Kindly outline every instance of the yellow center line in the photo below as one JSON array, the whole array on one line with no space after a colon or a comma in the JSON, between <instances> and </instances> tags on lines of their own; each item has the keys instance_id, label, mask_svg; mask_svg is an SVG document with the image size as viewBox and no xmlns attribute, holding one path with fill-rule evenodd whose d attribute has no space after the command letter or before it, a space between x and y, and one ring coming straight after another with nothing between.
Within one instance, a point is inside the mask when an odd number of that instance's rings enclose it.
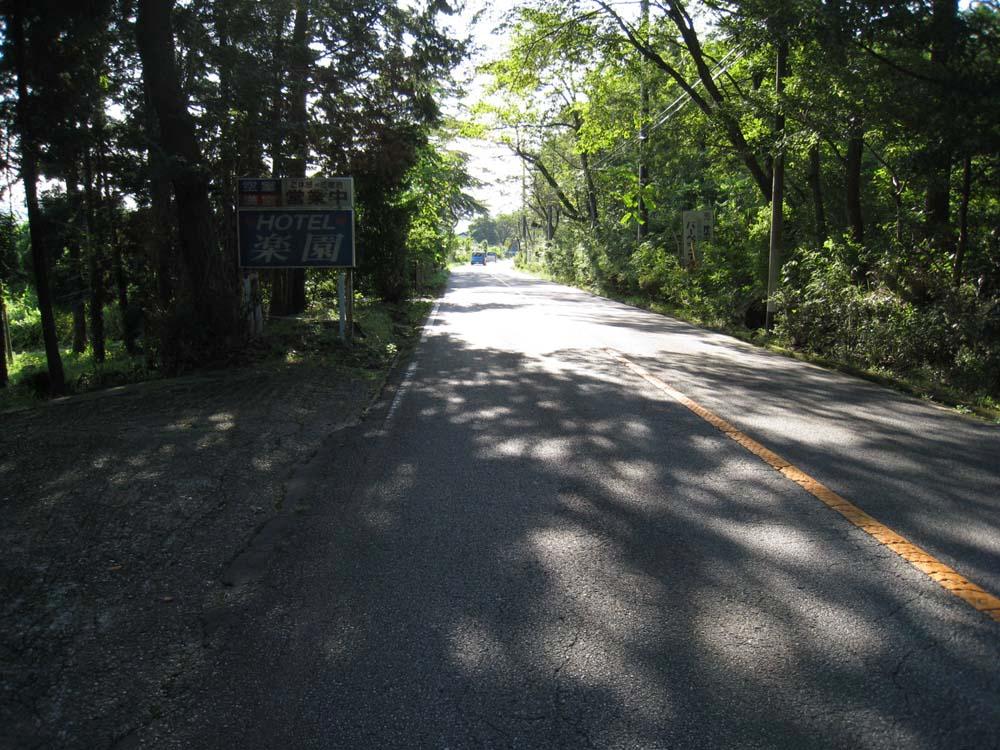
<instances>
[{"instance_id":1,"label":"yellow center line","mask_svg":"<svg viewBox=\"0 0 1000 750\"><path fill-rule=\"evenodd\" d=\"M686 407L815 497L948 591L979 611L1000 623L1000 599L969 580L953 569L877 520L849 501L816 480L712 412L616 351L608 349L608 353L641 378Z\"/></svg>"}]
</instances>

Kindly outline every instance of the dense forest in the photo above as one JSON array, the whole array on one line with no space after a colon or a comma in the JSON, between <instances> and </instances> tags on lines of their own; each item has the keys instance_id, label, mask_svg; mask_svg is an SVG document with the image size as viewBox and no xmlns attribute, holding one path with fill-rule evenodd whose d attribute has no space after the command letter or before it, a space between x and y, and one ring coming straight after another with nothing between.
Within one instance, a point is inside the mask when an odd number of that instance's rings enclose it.
<instances>
[{"instance_id":1,"label":"dense forest","mask_svg":"<svg viewBox=\"0 0 1000 750\"><path fill-rule=\"evenodd\" d=\"M235 254L235 184L239 176L352 175L355 182L358 256L357 289L381 299L398 300L426 268L441 265L453 242L456 217L478 207L462 190L470 183L465 158L446 149L440 102L450 92L451 69L465 56L465 44L441 31L440 20L452 10L439 0L420 5L380 0L193 0L173 3L160 0L4 0L0 123L8 209L0 221L0 280L6 357L0 357L0 386L7 383L12 350L46 350L42 388L56 395L67 390L60 356L69 348L101 364L112 346L125 349L164 373L211 360L246 343L246 300ZM305 269L262 271L260 295L272 316L297 314L308 304Z\"/></svg>"},{"instance_id":2,"label":"dense forest","mask_svg":"<svg viewBox=\"0 0 1000 750\"><path fill-rule=\"evenodd\" d=\"M476 237L516 238L530 250L520 261L559 279L727 327L770 328L780 341L854 366L947 384L989 399L1000 393L1000 13L997 2L865 0L723 0L611 3L598 0L545 0L526 4L510 18L510 52L484 68L493 77L490 93L478 107L477 132L502 138L525 164L524 213L474 223ZM697 243L689 243L681 223L685 211L711 211L713 220Z\"/></svg>"}]
</instances>

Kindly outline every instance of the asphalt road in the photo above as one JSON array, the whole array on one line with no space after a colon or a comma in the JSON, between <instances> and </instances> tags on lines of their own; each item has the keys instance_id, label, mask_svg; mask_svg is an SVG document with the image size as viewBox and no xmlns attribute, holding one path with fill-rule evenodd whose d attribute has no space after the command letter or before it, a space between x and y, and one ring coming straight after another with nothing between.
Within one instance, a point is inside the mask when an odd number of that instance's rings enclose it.
<instances>
[{"instance_id":1,"label":"asphalt road","mask_svg":"<svg viewBox=\"0 0 1000 750\"><path fill-rule=\"evenodd\" d=\"M396 390L356 434L335 435L290 487L289 501L298 511L259 584L250 586L221 630L225 641L206 655L205 695L138 745L250 748L1000 748L1000 623L970 607L623 364L619 354L711 410L992 593L1000 594L1000 430L855 379L752 349L737 341L492 265L457 270Z\"/></svg>"}]
</instances>

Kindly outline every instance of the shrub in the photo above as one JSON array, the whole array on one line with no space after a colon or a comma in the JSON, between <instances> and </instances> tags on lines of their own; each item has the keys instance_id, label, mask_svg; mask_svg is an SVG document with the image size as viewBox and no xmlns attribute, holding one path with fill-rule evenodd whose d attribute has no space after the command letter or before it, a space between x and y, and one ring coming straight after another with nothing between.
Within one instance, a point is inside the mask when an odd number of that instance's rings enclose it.
<instances>
[{"instance_id":1,"label":"shrub","mask_svg":"<svg viewBox=\"0 0 1000 750\"><path fill-rule=\"evenodd\" d=\"M886 370L901 374L920 373L969 390L997 393L1000 387L1000 306L995 300L981 300L972 285L955 288L942 275L925 277L925 302L913 301L906 292L909 287L899 291L878 280L877 272L869 286L854 283L846 260L849 256L837 243L829 242L822 252L800 248L784 268L785 279L779 298L778 333L786 336L793 345L861 367Z\"/></svg>"}]
</instances>

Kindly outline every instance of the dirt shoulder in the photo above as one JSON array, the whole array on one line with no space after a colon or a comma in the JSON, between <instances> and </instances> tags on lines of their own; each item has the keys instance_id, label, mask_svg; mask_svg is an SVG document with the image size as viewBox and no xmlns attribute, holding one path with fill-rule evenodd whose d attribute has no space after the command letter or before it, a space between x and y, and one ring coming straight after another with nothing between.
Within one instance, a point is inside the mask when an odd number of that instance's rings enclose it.
<instances>
[{"instance_id":1,"label":"dirt shoulder","mask_svg":"<svg viewBox=\"0 0 1000 750\"><path fill-rule=\"evenodd\" d=\"M379 375L306 362L252 367L211 375L150 383L26 411L0 415L0 501L4 518L0 536L0 748L123 748L136 746L136 730L185 707L205 670L212 669L211 640L238 608L241 582L267 564L267 546L252 542L289 511L285 499L288 482L309 463L324 440L356 424L382 385Z\"/></svg>"}]
</instances>

